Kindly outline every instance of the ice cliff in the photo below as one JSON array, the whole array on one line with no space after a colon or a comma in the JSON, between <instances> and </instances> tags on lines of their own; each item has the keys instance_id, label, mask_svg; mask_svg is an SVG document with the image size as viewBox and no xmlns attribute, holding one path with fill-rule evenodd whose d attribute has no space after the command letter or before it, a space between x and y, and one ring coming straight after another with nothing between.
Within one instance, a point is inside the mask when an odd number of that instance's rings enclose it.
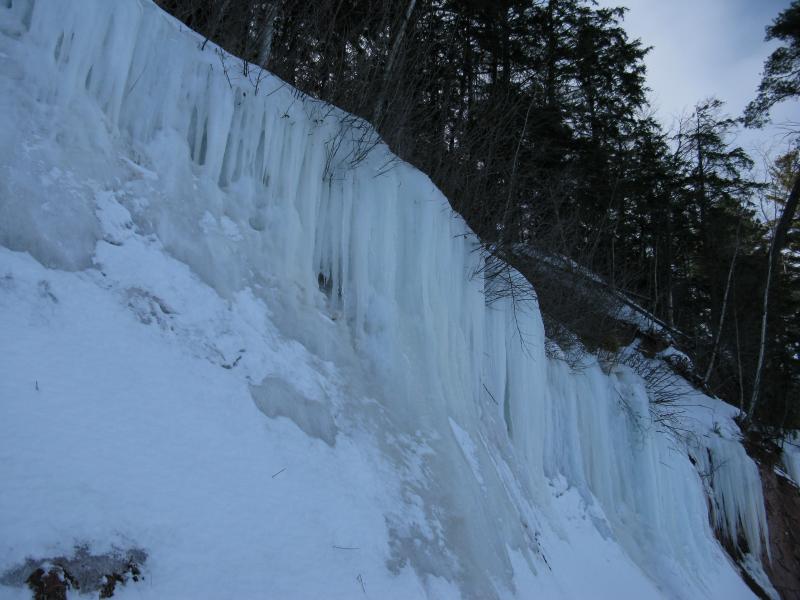
<instances>
[{"instance_id":1,"label":"ice cliff","mask_svg":"<svg viewBox=\"0 0 800 600\"><path fill-rule=\"evenodd\" d=\"M545 357L543 328L535 303L486 302L476 239L429 180L379 145L366 154L368 127L254 69L244 78L240 64L145 0L1 0L0 5L0 345L0 574L31 557L68 553L79 543L98 549L136 545L150 554L144 583L121 590L122 597L451 598L751 597L749 591L715 538L712 522L761 556L766 523L757 469L738 442L731 408L686 389L685 437L677 438L653 420L644 383L623 365L606 374L592 359L579 371ZM0 592L10 597L29 593L8 584Z\"/></svg>"}]
</instances>

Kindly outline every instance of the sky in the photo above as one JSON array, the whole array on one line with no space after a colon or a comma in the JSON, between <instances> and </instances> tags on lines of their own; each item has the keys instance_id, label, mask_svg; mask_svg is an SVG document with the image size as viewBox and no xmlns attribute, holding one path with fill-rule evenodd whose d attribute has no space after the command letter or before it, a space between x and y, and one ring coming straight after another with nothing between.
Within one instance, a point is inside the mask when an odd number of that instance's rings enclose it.
<instances>
[{"instance_id":1,"label":"sky","mask_svg":"<svg viewBox=\"0 0 800 600\"><path fill-rule=\"evenodd\" d=\"M648 86L652 89L650 99L664 125L669 128L683 112L688 112L697 102L710 96L715 96L726 102L726 111L732 116L740 116L745 106L755 95L765 59L780 44L764 41L765 29L780 12L789 6L791 0L598 0L601 6L625 6L629 8L624 25L631 38L641 38L643 45L653 47L646 58ZM772 112L774 125L759 131L745 130L738 134L736 140L755 160L759 171L764 172L764 156L774 156L786 147L785 124L787 120L800 121L800 101L776 106Z\"/></svg>"}]
</instances>

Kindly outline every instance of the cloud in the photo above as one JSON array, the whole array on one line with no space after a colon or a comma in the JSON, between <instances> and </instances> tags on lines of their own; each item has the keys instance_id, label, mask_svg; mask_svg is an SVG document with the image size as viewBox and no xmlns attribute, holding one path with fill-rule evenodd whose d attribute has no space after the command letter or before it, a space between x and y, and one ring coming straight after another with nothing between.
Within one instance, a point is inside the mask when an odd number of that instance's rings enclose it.
<instances>
[{"instance_id":1,"label":"cloud","mask_svg":"<svg viewBox=\"0 0 800 600\"><path fill-rule=\"evenodd\" d=\"M648 87L652 88L651 100L665 126L669 127L678 116L690 110L697 102L714 95L726 103L727 112L738 117L748 102L755 95L764 61L778 43L764 43L765 27L789 4L789 0L631 0L598 0L601 6L625 6L629 8L624 25L631 38L640 38L645 46L654 47L646 58ZM760 152L768 148L779 148L785 145L782 128L771 127L763 131L741 133L737 140L758 162ZM800 103L795 102L778 108L774 113L776 122L800 115Z\"/></svg>"}]
</instances>

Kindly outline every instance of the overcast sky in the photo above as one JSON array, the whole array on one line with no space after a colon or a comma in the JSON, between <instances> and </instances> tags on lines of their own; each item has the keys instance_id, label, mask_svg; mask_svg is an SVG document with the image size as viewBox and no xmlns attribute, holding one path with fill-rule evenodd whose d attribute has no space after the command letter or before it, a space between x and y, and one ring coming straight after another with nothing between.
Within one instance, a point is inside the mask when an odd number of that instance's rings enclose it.
<instances>
[{"instance_id":1,"label":"overcast sky","mask_svg":"<svg viewBox=\"0 0 800 600\"><path fill-rule=\"evenodd\" d=\"M757 89L764 61L777 44L764 42L765 28L784 9L789 6L791 0L598 0L602 6L626 6L630 9L625 18L625 27L631 38L640 38L645 46L653 47L646 59L648 86L652 88L651 100L665 126L669 127L682 112L690 110L698 101L713 95L726 102L727 113L738 117ZM745 131L739 134L736 142L745 148L758 163L763 152L772 154L785 148L784 128L773 126L764 131ZM800 121L800 102L780 104L772 113L774 122Z\"/></svg>"}]
</instances>

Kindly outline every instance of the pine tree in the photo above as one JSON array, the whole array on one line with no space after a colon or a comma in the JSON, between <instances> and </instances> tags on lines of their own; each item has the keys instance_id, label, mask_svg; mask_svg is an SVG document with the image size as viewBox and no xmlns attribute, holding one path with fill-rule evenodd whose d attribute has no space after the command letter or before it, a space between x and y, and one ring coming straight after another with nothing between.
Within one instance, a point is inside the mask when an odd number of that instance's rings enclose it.
<instances>
[{"instance_id":1,"label":"pine tree","mask_svg":"<svg viewBox=\"0 0 800 600\"><path fill-rule=\"evenodd\" d=\"M764 65L764 69L756 98L748 104L745 113L746 123L750 126L762 126L769 118L769 111L777 103L800 96L800 0L793 0L792 4L778 15L771 25L766 28L766 41L781 40L784 44L771 53Z\"/></svg>"},{"instance_id":2,"label":"pine tree","mask_svg":"<svg viewBox=\"0 0 800 600\"><path fill-rule=\"evenodd\" d=\"M767 29L766 40L778 39L785 43L768 56L756 98L747 107L745 113L745 123L752 127L761 127L769 118L769 111L777 103L800 96L800 0L794 0L789 8L781 12ZM795 219L800 201L800 173L796 173L781 214L776 224L769 249L761 312L759 353L755 371L753 390L748 407L746 425L751 422L759 405L764 369L769 343L770 298L774 275L784 249L789 240L791 225ZM795 132L794 143L800 139L800 132Z\"/></svg>"}]
</instances>

